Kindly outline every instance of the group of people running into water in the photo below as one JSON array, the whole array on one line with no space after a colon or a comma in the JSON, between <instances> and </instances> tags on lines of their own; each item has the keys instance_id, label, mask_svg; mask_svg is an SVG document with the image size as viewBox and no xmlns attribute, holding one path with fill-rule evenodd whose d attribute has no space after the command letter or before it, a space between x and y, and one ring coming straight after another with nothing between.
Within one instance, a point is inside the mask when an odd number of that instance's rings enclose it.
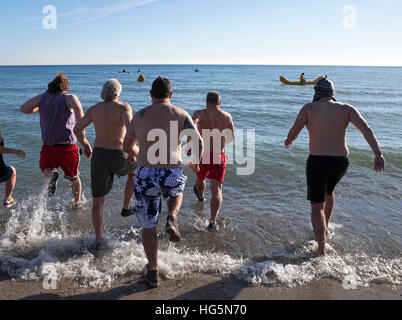
<instances>
[{"instance_id":1,"label":"group of people running into water","mask_svg":"<svg viewBox=\"0 0 402 320\"><path fill-rule=\"evenodd\" d=\"M84 113L80 101L75 95L69 94L69 80L61 72L49 83L47 91L25 102L20 109L22 113L31 114L39 113L43 144L39 165L45 176L49 179L48 191L49 197L55 194L60 167L69 181L76 205L81 203L80 157L81 149L77 143L81 144L85 156L91 160L92 219L96 237L95 251L101 250L107 246L103 237L104 223L104 207L107 197L113 186L114 176L127 176L121 215L125 217L136 215L141 227L142 242L147 259L145 281L153 287L159 286L158 246L157 227L162 206L162 197L167 203L166 231L171 242L179 242L182 237L179 230L177 217L182 204L187 177L184 173L181 151L183 139L187 135L187 154L192 157L189 167L197 176L193 191L198 201L205 202L206 179L210 180L211 199L209 231L217 231L217 221L222 202L222 187L224 182L226 167L225 145L234 140L234 125L231 115L221 109L221 95L216 91L209 92L206 98L206 109L195 111L192 117L183 109L171 104L172 86L168 79L159 77L153 82L150 94L152 104L134 114L130 105L119 100L123 86L115 79L110 79L103 86L101 93L102 102L91 107ZM302 108L284 143L286 148L290 147L304 127L308 129L310 140L310 155L307 161L307 197L311 204L311 217L320 255L326 255L326 240L329 222L335 203L334 189L346 173L349 165L348 157L349 153L345 137L350 122L360 130L375 154L374 171L379 172L385 169L385 160L373 131L356 108L336 101L334 83L325 76L315 87L314 100ZM0 133L0 182L6 182L5 207L12 207L16 202L12 196L16 180L16 169L4 163L2 154L14 154L25 157L24 151L6 148ZM86 136L86 129L92 122L94 126L96 137L92 147ZM129 206L135 193L135 207ZM210 132L220 133L217 137Z\"/></svg>"}]
</instances>

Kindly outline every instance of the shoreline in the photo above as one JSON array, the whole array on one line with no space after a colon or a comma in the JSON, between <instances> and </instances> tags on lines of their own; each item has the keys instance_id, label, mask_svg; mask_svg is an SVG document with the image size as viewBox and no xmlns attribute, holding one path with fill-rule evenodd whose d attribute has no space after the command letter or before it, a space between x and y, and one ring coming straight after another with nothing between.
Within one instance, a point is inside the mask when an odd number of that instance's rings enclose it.
<instances>
[{"instance_id":1,"label":"shoreline","mask_svg":"<svg viewBox=\"0 0 402 320\"><path fill-rule=\"evenodd\" d=\"M402 300L402 286L392 288L386 285L375 284L368 287L358 288L354 290L347 290L342 287L342 283L331 279L315 280L306 285L294 288L259 286L253 286L243 281L231 278L223 278L211 275L199 274L194 274L188 277L180 279L172 279L161 281L161 287L152 290L142 281L143 277L139 275L126 276L113 282L110 287L102 288L91 288L81 287L78 283L71 281L61 281L56 290L48 290L44 289L41 282L33 282L15 281L2 272L0 276L0 300L149 300L153 301L158 300L276 300Z\"/></svg>"},{"instance_id":2,"label":"shoreline","mask_svg":"<svg viewBox=\"0 0 402 320\"><path fill-rule=\"evenodd\" d=\"M32 65L24 64L16 64L0 65L0 67L53 67L76 66L80 67L84 66L152 66L192 66L190 67L199 66L235 66L268 67L330 67L362 68L360 67L375 68L402 68L402 65L341 65L343 64L337 65L334 64L330 65L316 64L312 65L288 64L249 64L239 63L235 64L219 63L187 63L183 64L171 63L139 63L135 64L131 63L108 63L88 64L84 63L82 64L30 64Z\"/></svg>"}]
</instances>

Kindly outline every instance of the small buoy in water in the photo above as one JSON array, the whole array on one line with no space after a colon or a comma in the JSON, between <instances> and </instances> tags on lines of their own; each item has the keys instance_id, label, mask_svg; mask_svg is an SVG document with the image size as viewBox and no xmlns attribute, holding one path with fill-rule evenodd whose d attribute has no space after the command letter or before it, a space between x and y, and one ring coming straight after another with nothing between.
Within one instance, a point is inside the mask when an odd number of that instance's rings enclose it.
<instances>
[{"instance_id":1,"label":"small buoy in water","mask_svg":"<svg viewBox=\"0 0 402 320\"><path fill-rule=\"evenodd\" d=\"M145 76L144 76L141 74L137 80L139 82L145 82L146 80Z\"/></svg>"}]
</instances>

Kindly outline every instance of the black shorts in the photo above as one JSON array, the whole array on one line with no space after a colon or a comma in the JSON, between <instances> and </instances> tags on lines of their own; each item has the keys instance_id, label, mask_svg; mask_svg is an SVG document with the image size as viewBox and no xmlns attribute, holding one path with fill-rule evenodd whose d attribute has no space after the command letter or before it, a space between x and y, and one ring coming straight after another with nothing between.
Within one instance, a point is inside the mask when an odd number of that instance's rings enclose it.
<instances>
[{"instance_id":1,"label":"black shorts","mask_svg":"<svg viewBox=\"0 0 402 320\"><path fill-rule=\"evenodd\" d=\"M307 161L307 165L306 169L308 192L307 198L312 204L316 204L325 202L325 194L332 195L336 186L346 174L349 166L349 161L347 157L331 156L314 156L310 155Z\"/></svg>"},{"instance_id":2,"label":"black shorts","mask_svg":"<svg viewBox=\"0 0 402 320\"><path fill-rule=\"evenodd\" d=\"M4 168L0 168L0 183L3 183L9 181L13 174L13 171L11 167L6 165L5 164Z\"/></svg>"}]
</instances>

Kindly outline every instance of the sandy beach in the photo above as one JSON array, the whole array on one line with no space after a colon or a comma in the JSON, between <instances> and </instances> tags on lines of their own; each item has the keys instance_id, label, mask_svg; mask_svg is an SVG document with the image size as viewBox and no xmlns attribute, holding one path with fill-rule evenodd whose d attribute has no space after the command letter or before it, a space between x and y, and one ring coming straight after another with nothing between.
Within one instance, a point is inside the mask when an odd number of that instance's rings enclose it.
<instances>
[{"instance_id":1,"label":"sandy beach","mask_svg":"<svg viewBox=\"0 0 402 320\"><path fill-rule=\"evenodd\" d=\"M142 280L142 276L135 275L123 278L113 283L111 287L101 288L85 288L74 282L66 281L59 283L57 290L45 290L40 282L28 282L14 281L2 273L0 277L0 300L7 300L130 300L402 300L402 290L400 286L393 288L383 285L373 285L367 288L360 288L353 290L345 290L338 281L329 280L314 281L308 285L294 288L255 286L250 285L243 281L229 278L225 279L210 275L199 274L190 276L184 279L163 280L161 287L156 289L150 289Z\"/></svg>"}]
</instances>

